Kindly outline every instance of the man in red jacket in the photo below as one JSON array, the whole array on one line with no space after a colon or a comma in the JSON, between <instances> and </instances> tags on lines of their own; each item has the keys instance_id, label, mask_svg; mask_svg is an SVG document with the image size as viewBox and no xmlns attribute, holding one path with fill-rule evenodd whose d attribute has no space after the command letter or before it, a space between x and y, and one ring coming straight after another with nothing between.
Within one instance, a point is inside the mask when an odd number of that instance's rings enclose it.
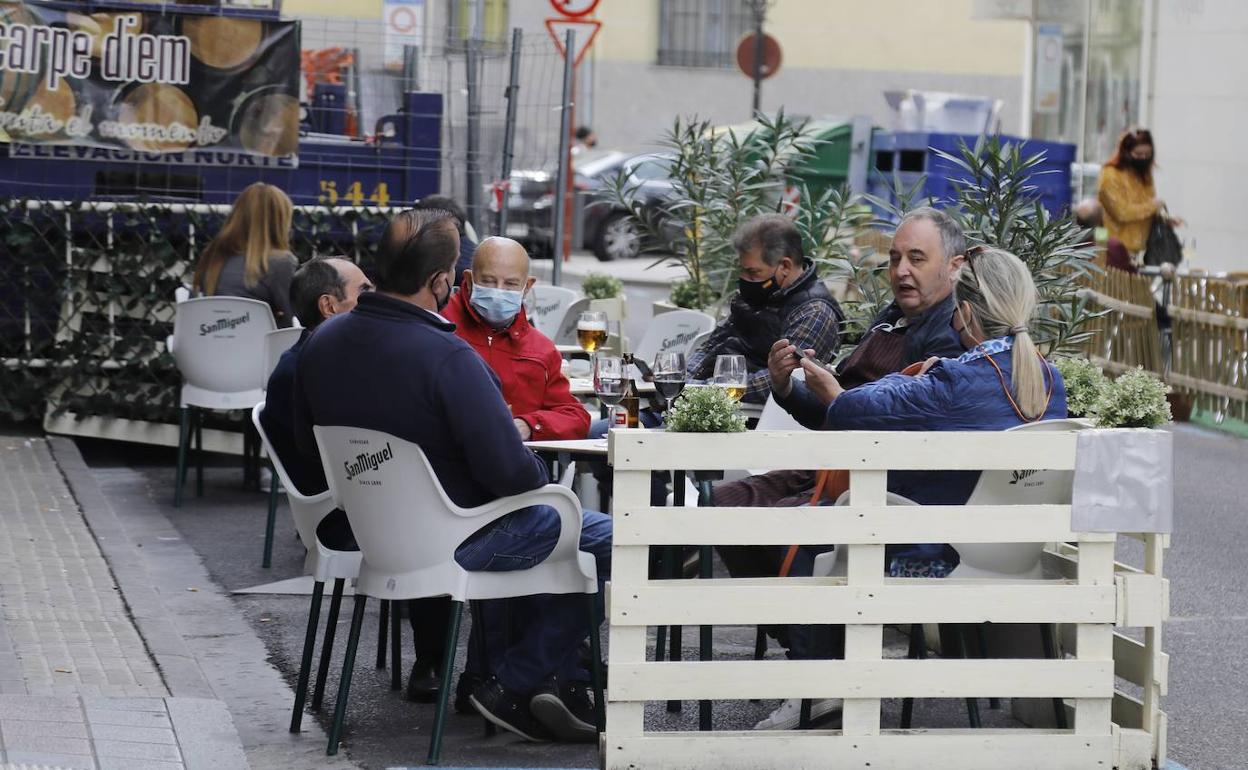
<instances>
[{"instance_id":1,"label":"man in red jacket","mask_svg":"<svg viewBox=\"0 0 1248 770\"><path fill-rule=\"evenodd\" d=\"M562 359L552 341L531 326L522 310L524 296L537 280L529 274L529 258L523 246L514 240L492 236L479 243L470 268L464 271L460 289L443 311L445 317L457 325L455 333L471 345L499 377L502 391L522 440L584 439L587 435L590 423L589 412L571 395L569 382L561 371Z\"/></svg>"}]
</instances>

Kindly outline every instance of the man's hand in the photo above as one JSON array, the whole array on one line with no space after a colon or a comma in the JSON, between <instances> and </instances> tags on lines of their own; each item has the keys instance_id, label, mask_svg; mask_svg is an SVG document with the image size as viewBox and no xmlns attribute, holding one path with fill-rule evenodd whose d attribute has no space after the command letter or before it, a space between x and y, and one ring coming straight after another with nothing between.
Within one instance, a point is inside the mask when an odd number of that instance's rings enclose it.
<instances>
[{"instance_id":1,"label":"man's hand","mask_svg":"<svg viewBox=\"0 0 1248 770\"><path fill-rule=\"evenodd\" d=\"M792 390L791 374L800 364L800 359L796 347L792 345L788 339L780 339L771 347L768 358L768 368L770 376L772 392L778 397L786 397ZM813 355L813 350L807 352Z\"/></svg>"},{"instance_id":2,"label":"man's hand","mask_svg":"<svg viewBox=\"0 0 1248 770\"><path fill-rule=\"evenodd\" d=\"M525 421L518 418L514 418L513 422L517 430L522 441L526 441L530 440L532 433L529 425Z\"/></svg>"},{"instance_id":3,"label":"man's hand","mask_svg":"<svg viewBox=\"0 0 1248 770\"><path fill-rule=\"evenodd\" d=\"M834 375L826 369L810 359L802 359L800 364L806 375L805 383L808 389L817 396L824 406L830 405L844 390Z\"/></svg>"}]
</instances>

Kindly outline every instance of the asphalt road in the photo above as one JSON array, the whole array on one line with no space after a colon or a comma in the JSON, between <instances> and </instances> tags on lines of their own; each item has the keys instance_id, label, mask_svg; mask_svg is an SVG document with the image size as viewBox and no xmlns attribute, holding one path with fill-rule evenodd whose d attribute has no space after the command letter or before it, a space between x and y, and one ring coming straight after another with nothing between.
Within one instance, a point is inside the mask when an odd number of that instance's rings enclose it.
<instances>
[{"instance_id":1,"label":"asphalt road","mask_svg":"<svg viewBox=\"0 0 1248 770\"><path fill-rule=\"evenodd\" d=\"M1248 685L1248 594L1248 569L1240 555L1245 547L1245 471L1248 467L1248 442L1184 427L1176 435L1176 533L1165 564L1172 584L1172 620L1165 631L1165 647L1171 656L1171 685L1163 706L1169 714L1170 756L1191 770L1225 770L1248 767L1248 704L1243 697ZM234 465L210 467L205 498L189 497L181 510L171 508L172 452L81 440L84 457L114 485L142 486L151 505L162 510L203 560L214 581L231 591L300 575L303 554L283 503L279 513L272 569L259 567L266 496L240 489L241 475ZM364 628L343 746L349 757L367 769L422 765L432 719L432 707L411 704L389 689L389 672L375 669L376 615L373 607ZM492 767L596 767L596 753L588 746L524 745L503 734L485 740L479 719L455 715L449 722L443 764ZM308 597L236 593L233 600L268 650L270 660L293 686L305 628ZM716 702L714 729L748 729L775 706L775 702ZM963 726L967 721L960 701L925 701L916 709L916 726ZM715 659L748 658L752 653L753 629L716 629ZM661 704L651 704L647 714L648 729L696 729L697 704L687 703L680 714L668 714ZM995 711L980 703L986 726L1020 726L1010 718L1008 701ZM341 652L349 625L349 599L339 621L337 650ZM904 637L890 630L888 655L904 655ZM884 725L897 724L900 702L884 702ZM696 658L696 629L685 630L685 657ZM333 665L326 698L333 699L341 660ZM316 717L328 728L328 708ZM405 641L406 667L412 651Z\"/></svg>"}]
</instances>

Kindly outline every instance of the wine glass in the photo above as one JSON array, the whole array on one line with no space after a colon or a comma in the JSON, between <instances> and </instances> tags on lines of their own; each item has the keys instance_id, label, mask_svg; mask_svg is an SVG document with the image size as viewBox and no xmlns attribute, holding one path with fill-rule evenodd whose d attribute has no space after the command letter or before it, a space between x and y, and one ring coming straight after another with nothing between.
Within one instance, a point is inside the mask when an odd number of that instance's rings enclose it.
<instances>
[{"instance_id":1,"label":"wine glass","mask_svg":"<svg viewBox=\"0 0 1248 770\"><path fill-rule=\"evenodd\" d=\"M604 345L607 339L608 328L606 312L598 311L581 312L577 322L577 337L578 343L583 350L592 354Z\"/></svg>"},{"instance_id":2,"label":"wine glass","mask_svg":"<svg viewBox=\"0 0 1248 770\"><path fill-rule=\"evenodd\" d=\"M623 361L620 356L599 353L594 357L593 368L593 379L595 392L600 401L605 405L613 409L620 404L626 393L629 382L625 376Z\"/></svg>"},{"instance_id":3,"label":"wine glass","mask_svg":"<svg viewBox=\"0 0 1248 770\"><path fill-rule=\"evenodd\" d=\"M725 389L730 397L738 401L744 396L748 380L745 357L741 355L719 355L716 359L713 378L713 383Z\"/></svg>"},{"instance_id":4,"label":"wine glass","mask_svg":"<svg viewBox=\"0 0 1248 770\"><path fill-rule=\"evenodd\" d=\"M653 379L656 390L665 402L665 410L670 407L672 403L684 388L686 381L686 367L685 354L681 352L661 352L656 355L653 371Z\"/></svg>"}]
</instances>

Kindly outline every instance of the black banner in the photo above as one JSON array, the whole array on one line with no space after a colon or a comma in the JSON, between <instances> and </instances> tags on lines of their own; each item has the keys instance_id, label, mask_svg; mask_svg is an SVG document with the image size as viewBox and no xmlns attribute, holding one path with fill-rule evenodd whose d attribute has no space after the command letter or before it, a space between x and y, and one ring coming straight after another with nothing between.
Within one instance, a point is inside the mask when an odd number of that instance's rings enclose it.
<instances>
[{"instance_id":1,"label":"black banner","mask_svg":"<svg viewBox=\"0 0 1248 770\"><path fill-rule=\"evenodd\" d=\"M293 159L298 147L300 54L297 23L250 16L209 15L176 11L161 13L116 10L81 12L28 2L0 2L0 137L14 143L75 145L158 155L217 150Z\"/></svg>"}]
</instances>

